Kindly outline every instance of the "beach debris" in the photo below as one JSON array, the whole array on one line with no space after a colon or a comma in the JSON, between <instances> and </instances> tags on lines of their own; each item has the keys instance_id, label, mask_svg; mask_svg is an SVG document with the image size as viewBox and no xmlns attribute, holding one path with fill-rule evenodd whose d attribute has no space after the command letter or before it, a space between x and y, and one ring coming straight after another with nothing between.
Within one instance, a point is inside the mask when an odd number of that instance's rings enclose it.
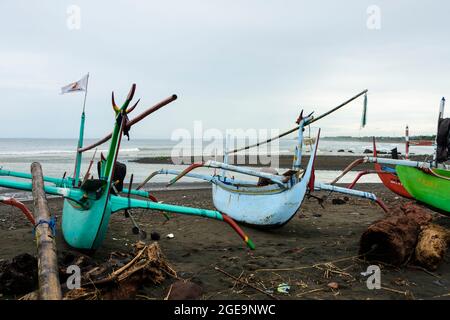
<instances>
[{"instance_id":1,"label":"beach debris","mask_svg":"<svg viewBox=\"0 0 450 320\"><path fill-rule=\"evenodd\" d=\"M297 294L296 297L301 297L305 295L317 292L322 291L325 289L323 288L317 288L315 289L314 289L304 292Z\"/></svg>"},{"instance_id":2,"label":"beach debris","mask_svg":"<svg viewBox=\"0 0 450 320\"><path fill-rule=\"evenodd\" d=\"M263 290L252 284L247 281L243 281L245 280L241 279L241 275L239 278L234 276L227 272L223 270L216 266L214 269L219 272L236 281L257 291L266 295L275 300L280 300L275 296L271 294L271 293L266 290Z\"/></svg>"},{"instance_id":3,"label":"beach debris","mask_svg":"<svg viewBox=\"0 0 450 320\"><path fill-rule=\"evenodd\" d=\"M160 240L160 234L157 232L151 232L150 236L151 238L151 240L156 241Z\"/></svg>"},{"instance_id":4,"label":"beach debris","mask_svg":"<svg viewBox=\"0 0 450 320\"><path fill-rule=\"evenodd\" d=\"M37 270L38 272L38 263L36 258L28 253L20 254L14 257L10 260L0 260L0 292L3 294L15 295L16 294L22 294L36 289L38 285Z\"/></svg>"},{"instance_id":5,"label":"beach debris","mask_svg":"<svg viewBox=\"0 0 450 320\"><path fill-rule=\"evenodd\" d=\"M193 282L184 280L178 280L171 285L169 289L168 293L166 297L167 300L191 300L198 299L203 295L203 290L201 286Z\"/></svg>"},{"instance_id":6,"label":"beach debris","mask_svg":"<svg viewBox=\"0 0 450 320\"><path fill-rule=\"evenodd\" d=\"M391 282L396 285L399 286L409 286L410 284L408 280L406 279L400 278L396 278L391 281Z\"/></svg>"},{"instance_id":7,"label":"beach debris","mask_svg":"<svg viewBox=\"0 0 450 320\"><path fill-rule=\"evenodd\" d=\"M339 284L336 282L331 282L327 284L328 287L334 290L338 290L339 288Z\"/></svg>"},{"instance_id":8,"label":"beach debris","mask_svg":"<svg viewBox=\"0 0 450 320\"><path fill-rule=\"evenodd\" d=\"M362 275L360 276L367 277L371 275L374 274L375 271L369 272L370 271L366 271L359 273Z\"/></svg>"},{"instance_id":9,"label":"beach debris","mask_svg":"<svg viewBox=\"0 0 450 320\"><path fill-rule=\"evenodd\" d=\"M422 227L419 235L417 244L415 250L415 259L417 263L429 270L433 271L437 269L440 264L443 260L448 248L448 244L450 241L450 232L439 225L433 224Z\"/></svg>"},{"instance_id":10,"label":"beach debris","mask_svg":"<svg viewBox=\"0 0 450 320\"><path fill-rule=\"evenodd\" d=\"M335 205L341 205L346 203L347 201L343 199L338 198L334 198L333 200L332 198L332 204Z\"/></svg>"},{"instance_id":11,"label":"beach debris","mask_svg":"<svg viewBox=\"0 0 450 320\"><path fill-rule=\"evenodd\" d=\"M286 283L282 283L278 285L277 290L278 293L287 294L289 294L290 290L290 286Z\"/></svg>"},{"instance_id":12,"label":"beach debris","mask_svg":"<svg viewBox=\"0 0 450 320\"><path fill-rule=\"evenodd\" d=\"M42 168L39 162L34 162L31 164L32 184L32 192L34 203L34 212L36 224L34 229L37 246L38 266L39 300L60 300L62 297L59 275L55 237L55 217L51 217L44 189L44 184Z\"/></svg>"},{"instance_id":13,"label":"beach debris","mask_svg":"<svg viewBox=\"0 0 450 320\"><path fill-rule=\"evenodd\" d=\"M446 287L446 283L441 280L443 279L439 279L434 281L433 280L433 284L434 284L441 287Z\"/></svg>"},{"instance_id":14,"label":"beach debris","mask_svg":"<svg viewBox=\"0 0 450 320\"><path fill-rule=\"evenodd\" d=\"M174 238L174 234L172 233L170 233L166 235L166 238L170 239Z\"/></svg>"},{"instance_id":15,"label":"beach debris","mask_svg":"<svg viewBox=\"0 0 450 320\"><path fill-rule=\"evenodd\" d=\"M431 221L432 217L430 213L424 209L412 203L408 203L393 210L382 219L371 224L361 236L359 254L364 255L367 260L372 261L379 261L394 265L400 265L408 261L414 253L415 247L420 231L420 227L426 225Z\"/></svg>"},{"instance_id":16,"label":"beach debris","mask_svg":"<svg viewBox=\"0 0 450 320\"><path fill-rule=\"evenodd\" d=\"M133 245L134 249L134 253L113 252L109 260L102 264L92 266L90 270L82 273L81 288L66 291L63 298L67 300L90 299L131 299L135 297L142 286L152 284L159 284L163 282L167 275L177 277L175 270L168 264L159 246L156 242L148 245L140 241Z\"/></svg>"}]
</instances>

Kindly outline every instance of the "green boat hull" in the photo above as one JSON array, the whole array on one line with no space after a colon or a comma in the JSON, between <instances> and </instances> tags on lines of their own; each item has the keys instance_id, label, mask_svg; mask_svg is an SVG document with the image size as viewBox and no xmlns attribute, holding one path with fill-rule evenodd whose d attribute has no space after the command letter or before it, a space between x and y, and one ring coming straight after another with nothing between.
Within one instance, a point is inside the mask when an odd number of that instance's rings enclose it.
<instances>
[{"instance_id":1,"label":"green boat hull","mask_svg":"<svg viewBox=\"0 0 450 320\"><path fill-rule=\"evenodd\" d=\"M396 170L399 178L402 184L409 193L417 200L442 211L450 214L450 174L449 170L433 169L436 174L449 178L449 180L429 174L417 168L397 165Z\"/></svg>"}]
</instances>

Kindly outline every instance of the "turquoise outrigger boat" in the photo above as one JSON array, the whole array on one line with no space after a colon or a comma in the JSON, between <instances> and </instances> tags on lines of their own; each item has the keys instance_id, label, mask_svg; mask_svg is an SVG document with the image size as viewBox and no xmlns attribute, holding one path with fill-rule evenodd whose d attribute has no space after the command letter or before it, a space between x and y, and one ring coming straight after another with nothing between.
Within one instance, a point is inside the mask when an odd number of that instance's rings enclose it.
<instances>
[{"instance_id":1,"label":"turquoise outrigger boat","mask_svg":"<svg viewBox=\"0 0 450 320\"><path fill-rule=\"evenodd\" d=\"M204 217L226 222L234 229L245 242L250 249L254 249L254 244L236 223L228 216L218 211L159 203L148 191L132 189L132 177L131 179L129 189L119 187L123 184L124 172L120 173L120 165L117 161L122 136L127 135L131 126L157 110L178 98L174 95L142 113L132 120L128 120L128 116L135 108L139 101L129 108L137 86L133 84L123 105L119 109L114 100L114 92L112 96L112 103L115 114L115 120L113 132L97 142L87 147L83 147L85 112L82 112L75 168L73 177L56 178L44 176L44 180L47 184L44 187L45 192L50 195L60 196L64 198L64 203L62 215L62 230L65 241L71 246L78 249L94 250L100 247L106 235L111 215L115 212L137 208ZM111 139L107 158L103 157L98 165L99 175L98 179L89 178L90 165L87 173L81 181L80 176L81 161L83 152L92 149L105 142ZM0 186L19 190L32 191L32 181L26 182L2 178L0 182ZM32 176L28 173L11 171L0 168L0 175L31 180ZM146 199L131 198L132 194Z\"/></svg>"}]
</instances>

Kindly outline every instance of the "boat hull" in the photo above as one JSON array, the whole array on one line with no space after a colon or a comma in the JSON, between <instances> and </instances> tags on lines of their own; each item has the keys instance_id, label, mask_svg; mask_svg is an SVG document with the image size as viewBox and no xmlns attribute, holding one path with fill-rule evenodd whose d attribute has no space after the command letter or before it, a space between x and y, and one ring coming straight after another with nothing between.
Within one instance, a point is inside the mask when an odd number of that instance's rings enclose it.
<instances>
[{"instance_id":1,"label":"boat hull","mask_svg":"<svg viewBox=\"0 0 450 320\"><path fill-rule=\"evenodd\" d=\"M445 213L450 214L450 180L449 180L435 176L417 168L397 165L396 170L402 184L409 193L417 200L442 211ZM448 177L450 179L450 174L448 171L437 169L432 169L439 175Z\"/></svg>"},{"instance_id":2,"label":"boat hull","mask_svg":"<svg viewBox=\"0 0 450 320\"><path fill-rule=\"evenodd\" d=\"M228 184L217 178L211 181L213 183L212 190L213 202L218 211L225 213L233 219L239 222L258 227L271 228L276 228L282 226L292 219L302 204L310 182L315 183L311 180L317 148L320 135L320 129L307 166L300 179L295 177L291 177L290 185L283 188L277 184L273 184L266 186L244 186L233 184Z\"/></svg>"},{"instance_id":3,"label":"boat hull","mask_svg":"<svg viewBox=\"0 0 450 320\"><path fill-rule=\"evenodd\" d=\"M76 203L70 200L66 199L64 201L62 220L62 230L65 241L71 246L78 249L94 250L100 247L106 235L111 214L111 207L106 194L97 201L93 201L89 209L83 209Z\"/></svg>"},{"instance_id":4,"label":"boat hull","mask_svg":"<svg viewBox=\"0 0 450 320\"><path fill-rule=\"evenodd\" d=\"M235 220L249 225L263 227L273 228L280 227L289 221L295 214L303 202L306 191L307 185L306 181L301 181L289 189L281 189L277 187L271 188L252 187L242 188L220 182L214 183L212 187L214 206L221 212L225 213Z\"/></svg>"},{"instance_id":5,"label":"boat hull","mask_svg":"<svg viewBox=\"0 0 450 320\"><path fill-rule=\"evenodd\" d=\"M405 189L400 180L395 174L391 173L378 173L378 176L384 185L386 187L393 192L403 197L408 198L412 198L411 194ZM375 163L375 170L379 172L383 170L381 165L377 163Z\"/></svg>"}]
</instances>

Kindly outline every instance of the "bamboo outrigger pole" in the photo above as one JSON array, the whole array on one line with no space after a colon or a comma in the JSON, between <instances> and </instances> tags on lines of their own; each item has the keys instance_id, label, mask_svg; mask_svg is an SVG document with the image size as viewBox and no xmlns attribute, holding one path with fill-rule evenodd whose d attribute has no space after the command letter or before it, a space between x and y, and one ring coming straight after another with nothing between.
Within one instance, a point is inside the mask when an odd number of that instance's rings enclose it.
<instances>
[{"instance_id":1,"label":"bamboo outrigger pole","mask_svg":"<svg viewBox=\"0 0 450 320\"><path fill-rule=\"evenodd\" d=\"M245 150L265 144L283 137L298 130L300 126L296 126L296 127L285 132L277 136L271 138L265 141L259 142L255 144L248 146L236 149L226 152L226 154L232 154L241 151ZM351 102L361 96L367 93L369 89L366 89L363 91L351 98L325 113L317 117L313 118L309 121L305 123L305 126L309 125L334 112Z\"/></svg>"},{"instance_id":2,"label":"bamboo outrigger pole","mask_svg":"<svg viewBox=\"0 0 450 320\"><path fill-rule=\"evenodd\" d=\"M34 212L36 224L35 227L35 238L37 243L38 261L39 300L61 300L62 296L59 278L55 238L54 235L54 221L52 221L44 189L43 175L41 166L37 161L31 164L32 184L32 191L34 203Z\"/></svg>"}]
</instances>

